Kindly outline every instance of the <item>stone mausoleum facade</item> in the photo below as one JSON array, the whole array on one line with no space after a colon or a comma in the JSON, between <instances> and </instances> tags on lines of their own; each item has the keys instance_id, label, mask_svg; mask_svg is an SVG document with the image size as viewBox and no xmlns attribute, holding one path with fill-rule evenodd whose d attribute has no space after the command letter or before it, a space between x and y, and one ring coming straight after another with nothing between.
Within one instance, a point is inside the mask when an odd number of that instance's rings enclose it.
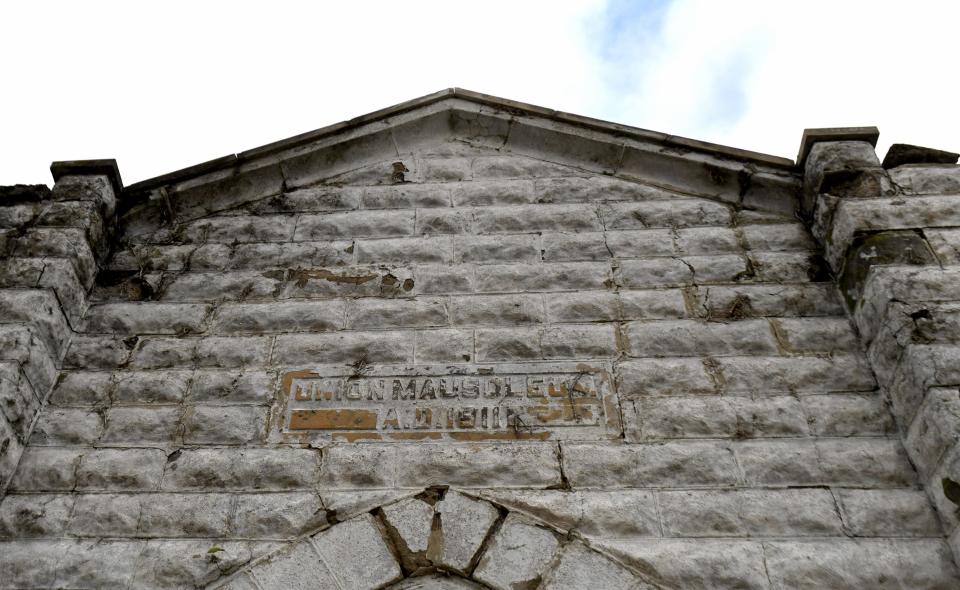
<instances>
[{"instance_id":1,"label":"stone mausoleum facade","mask_svg":"<svg viewBox=\"0 0 960 590\"><path fill-rule=\"evenodd\" d=\"M55 162L52 186L5 186L0 197L0 588L437 589L960 588L960 173L956 154L897 144L879 161L874 128L812 129L804 134L796 161L665 135L453 89L293 138L125 187L113 160Z\"/></svg>"}]
</instances>

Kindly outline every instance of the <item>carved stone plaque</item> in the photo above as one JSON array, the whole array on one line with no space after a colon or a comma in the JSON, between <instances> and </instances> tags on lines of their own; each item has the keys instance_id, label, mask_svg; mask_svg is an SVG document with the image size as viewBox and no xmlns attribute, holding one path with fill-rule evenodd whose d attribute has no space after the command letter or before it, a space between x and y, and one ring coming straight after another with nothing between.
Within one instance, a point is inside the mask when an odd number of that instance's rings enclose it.
<instances>
[{"instance_id":1,"label":"carved stone plaque","mask_svg":"<svg viewBox=\"0 0 960 590\"><path fill-rule=\"evenodd\" d=\"M352 369L340 367L288 371L281 376L279 402L274 413L283 435L300 435L338 440L526 440L566 438L593 439L620 436L620 418L609 367L569 363L537 363L533 364L441 366L379 366L375 368Z\"/></svg>"}]
</instances>

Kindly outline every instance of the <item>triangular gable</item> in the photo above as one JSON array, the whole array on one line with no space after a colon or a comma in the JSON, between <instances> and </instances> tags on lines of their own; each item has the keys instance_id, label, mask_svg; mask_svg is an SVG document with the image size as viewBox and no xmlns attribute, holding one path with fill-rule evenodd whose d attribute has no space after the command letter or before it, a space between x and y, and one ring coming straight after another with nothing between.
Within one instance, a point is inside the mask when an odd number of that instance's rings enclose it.
<instances>
[{"instance_id":1,"label":"triangular gable","mask_svg":"<svg viewBox=\"0 0 960 590\"><path fill-rule=\"evenodd\" d=\"M571 115L454 88L343 123L132 185L126 188L123 209L142 209L144 201L160 215L185 220L300 188L341 182L372 168L392 166L396 162L410 170L409 161L447 146L470 147L476 150L565 166L584 175L607 176L753 209L791 214L796 206L800 178L789 160L705 143Z\"/></svg>"}]
</instances>

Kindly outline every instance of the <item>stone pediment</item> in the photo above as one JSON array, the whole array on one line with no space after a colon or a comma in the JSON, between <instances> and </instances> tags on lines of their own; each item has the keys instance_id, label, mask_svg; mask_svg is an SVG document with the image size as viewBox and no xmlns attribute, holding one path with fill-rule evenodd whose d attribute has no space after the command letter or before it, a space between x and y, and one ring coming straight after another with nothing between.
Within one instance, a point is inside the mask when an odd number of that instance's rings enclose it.
<instances>
[{"instance_id":1,"label":"stone pediment","mask_svg":"<svg viewBox=\"0 0 960 590\"><path fill-rule=\"evenodd\" d=\"M286 192L317 186L379 185L470 180L474 176L490 179L529 178L539 176L602 176L755 209L793 214L799 189L799 176L790 160L591 119L459 89L451 89L372 113L355 119L128 186L120 208L142 210L144 201L153 202L157 215L172 215L182 222ZM471 158L487 156L478 170L471 169Z\"/></svg>"}]
</instances>

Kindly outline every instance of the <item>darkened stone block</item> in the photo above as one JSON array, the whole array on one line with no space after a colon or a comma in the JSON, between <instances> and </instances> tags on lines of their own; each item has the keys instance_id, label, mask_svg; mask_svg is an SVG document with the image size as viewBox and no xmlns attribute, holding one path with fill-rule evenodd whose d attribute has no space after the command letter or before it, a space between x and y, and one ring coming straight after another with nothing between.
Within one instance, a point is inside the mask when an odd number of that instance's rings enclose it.
<instances>
[{"instance_id":1,"label":"darkened stone block","mask_svg":"<svg viewBox=\"0 0 960 590\"><path fill-rule=\"evenodd\" d=\"M960 158L960 154L936 149L906 144L893 144L888 150L882 162L883 168L888 169L907 164L956 164Z\"/></svg>"},{"instance_id":2,"label":"darkened stone block","mask_svg":"<svg viewBox=\"0 0 960 590\"><path fill-rule=\"evenodd\" d=\"M908 230L906 231L888 231L863 235L856 237L847 253L845 263L839 280L841 291L847 302L850 309L854 309L859 301L863 286L871 266L894 264L920 265L937 264L935 257L924 239L918 232Z\"/></svg>"}]
</instances>

